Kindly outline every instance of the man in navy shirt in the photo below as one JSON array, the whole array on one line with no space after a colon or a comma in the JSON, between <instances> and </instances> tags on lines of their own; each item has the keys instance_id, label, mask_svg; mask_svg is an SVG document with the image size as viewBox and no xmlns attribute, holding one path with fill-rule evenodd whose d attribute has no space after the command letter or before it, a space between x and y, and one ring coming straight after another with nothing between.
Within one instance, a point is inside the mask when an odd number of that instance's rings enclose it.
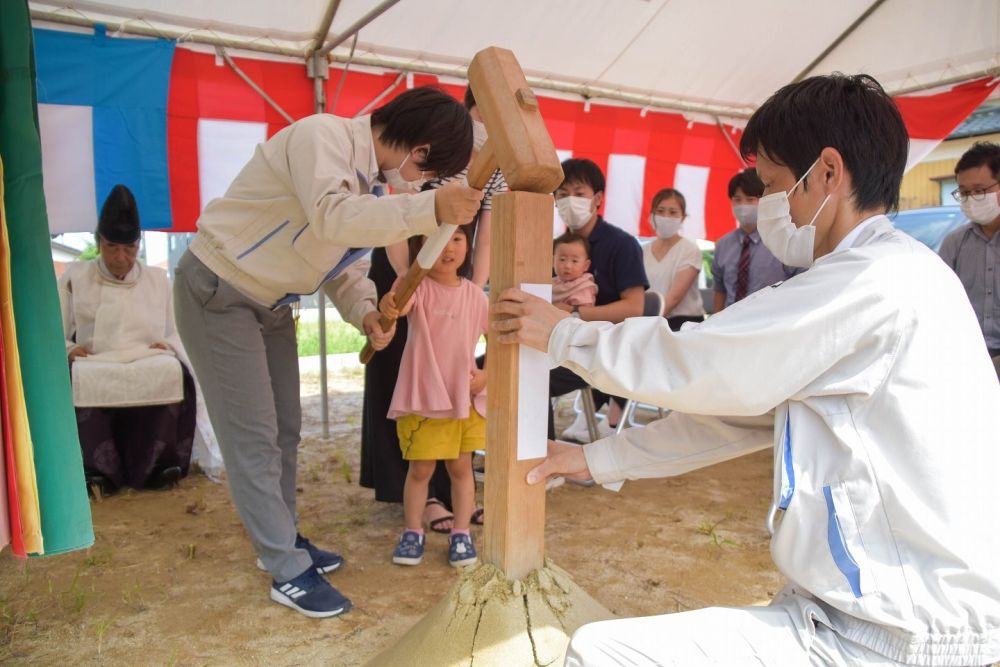
<instances>
[{"instance_id":1,"label":"man in navy shirt","mask_svg":"<svg viewBox=\"0 0 1000 667\"><path fill-rule=\"evenodd\" d=\"M623 230L605 221L597 212L603 202L605 179L601 169L589 159L568 159L562 163L564 180L554 193L559 214L569 229L587 239L591 250L591 267L598 289L595 306L571 306L563 303L558 306L587 321L606 321L618 323L629 317L639 316L643 313L644 293L649 286L644 269L641 247L635 238ZM552 371L550 377L550 396L559 396L589 385L570 370L561 367ZM552 409L549 413L549 439L555 438ZM598 407L607 400L607 395L594 393Z\"/></svg>"}]
</instances>

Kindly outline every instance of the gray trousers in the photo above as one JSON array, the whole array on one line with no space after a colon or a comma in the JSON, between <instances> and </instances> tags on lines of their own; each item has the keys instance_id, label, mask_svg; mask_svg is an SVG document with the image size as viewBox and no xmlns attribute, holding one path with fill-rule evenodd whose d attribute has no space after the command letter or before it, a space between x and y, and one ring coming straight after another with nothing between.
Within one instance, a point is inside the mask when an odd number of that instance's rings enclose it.
<instances>
[{"instance_id":1,"label":"gray trousers","mask_svg":"<svg viewBox=\"0 0 1000 667\"><path fill-rule=\"evenodd\" d=\"M275 580L282 583L300 575L313 565L307 551L296 547L296 466L301 424L299 374L295 328L290 307L283 306L273 311L253 301L222 280L189 251L180 260L175 271L174 300L177 328L200 384L224 459L230 494L256 552Z\"/></svg>"}]
</instances>

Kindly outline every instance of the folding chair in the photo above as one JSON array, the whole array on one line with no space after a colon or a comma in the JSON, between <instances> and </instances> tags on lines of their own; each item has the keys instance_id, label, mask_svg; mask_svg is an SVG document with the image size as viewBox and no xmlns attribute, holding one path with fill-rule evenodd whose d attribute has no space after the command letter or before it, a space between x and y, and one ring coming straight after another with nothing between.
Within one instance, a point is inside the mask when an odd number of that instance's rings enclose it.
<instances>
[{"instance_id":1,"label":"folding chair","mask_svg":"<svg viewBox=\"0 0 1000 667\"><path fill-rule=\"evenodd\" d=\"M643 317L662 316L664 305L663 297L658 293L650 290L645 292L644 297L644 306ZM639 404L635 399L629 399L623 409L617 425L615 429L616 434L620 433L627 427L639 426L634 420L635 411ZM658 413L661 419L665 414L663 409L656 406L648 406L649 408L658 410Z\"/></svg>"},{"instance_id":2,"label":"folding chair","mask_svg":"<svg viewBox=\"0 0 1000 667\"><path fill-rule=\"evenodd\" d=\"M581 408L585 416L588 432L592 442L600 438L598 430L595 404L589 387L580 390ZM643 317L654 317L662 315L664 305L663 296L653 290L649 290L644 293ZM616 433L621 432L627 419L634 415L636 404L635 400L629 400L623 410L622 415L616 428Z\"/></svg>"}]
</instances>

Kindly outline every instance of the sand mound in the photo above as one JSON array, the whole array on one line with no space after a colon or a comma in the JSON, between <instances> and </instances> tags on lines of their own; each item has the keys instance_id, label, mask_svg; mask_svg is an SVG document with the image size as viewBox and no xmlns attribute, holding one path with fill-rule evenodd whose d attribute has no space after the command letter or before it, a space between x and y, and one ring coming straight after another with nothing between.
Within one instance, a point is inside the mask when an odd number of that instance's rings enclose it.
<instances>
[{"instance_id":1,"label":"sand mound","mask_svg":"<svg viewBox=\"0 0 1000 667\"><path fill-rule=\"evenodd\" d=\"M463 667L467 666L528 667L562 664L569 638L576 629L585 623L612 618L612 614L574 583L566 572L547 560L545 567L530 574L522 580L511 581L492 564L481 564L465 571L443 600L433 608L394 645L368 663L369 667L392 667L405 664L411 667Z\"/></svg>"}]
</instances>

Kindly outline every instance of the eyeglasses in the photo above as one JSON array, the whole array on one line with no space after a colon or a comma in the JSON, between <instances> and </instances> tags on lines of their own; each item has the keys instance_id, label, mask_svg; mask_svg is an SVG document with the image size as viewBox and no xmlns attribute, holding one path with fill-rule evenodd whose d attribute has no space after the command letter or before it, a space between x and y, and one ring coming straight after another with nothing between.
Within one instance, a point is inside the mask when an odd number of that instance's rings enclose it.
<instances>
[{"instance_id":1,"label":"eyeglasses","mask_svg":"<svg viewBox=\"0 0 1000 667\"><path fill-rule=\"evenodd\" d=\"M960 203L964 203L970 197L974 200L979 201L983 201L990 190L995 186L1000 185L1000 180L985 188L972 190L967 192L963 192L959 189L956 189L950 193L954 199Z\"/></svg>"}]
</instances>

